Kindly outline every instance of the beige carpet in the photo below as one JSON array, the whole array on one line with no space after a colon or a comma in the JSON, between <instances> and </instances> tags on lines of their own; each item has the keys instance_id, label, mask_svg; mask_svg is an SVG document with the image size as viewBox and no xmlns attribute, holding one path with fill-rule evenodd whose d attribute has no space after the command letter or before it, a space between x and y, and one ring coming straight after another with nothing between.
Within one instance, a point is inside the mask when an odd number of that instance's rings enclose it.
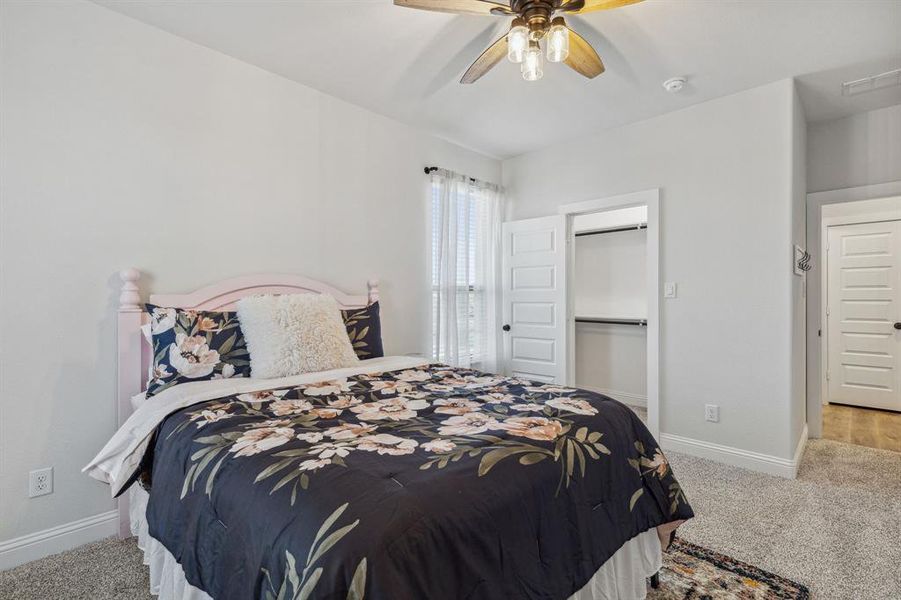
<instances>
[{"instance_id":1,"label":"beige carpet","mask_svg":"<svg viewBox=\"0 0 901 600\"><path fill-rule=\"evenodd\" d=\"M807 585L816 599L869 600L901 600L901 453L849 445L827 440L811 440L808 444L797 480L788 480L755 473L684 455L671 456L676 475L686 490L697 516L679 531L686 539Z\"/></svg>"},{"instance_id":2,"label":"beige carpet","mask_svg":"<svg viewBox=\"0 0 901 600\"><path fill-rule=\"evenodd\" d=\"M679 531L683 538L807 585L816 599L869 600L901 600L901 454L821 440L809 442L798 479L794 481L763 475L683 455L671 454L672 464L698 516ZM146 571L134 541L106 540L0 573L0 600L71 600L150 599Z\"/></svg>"}]
</instances>

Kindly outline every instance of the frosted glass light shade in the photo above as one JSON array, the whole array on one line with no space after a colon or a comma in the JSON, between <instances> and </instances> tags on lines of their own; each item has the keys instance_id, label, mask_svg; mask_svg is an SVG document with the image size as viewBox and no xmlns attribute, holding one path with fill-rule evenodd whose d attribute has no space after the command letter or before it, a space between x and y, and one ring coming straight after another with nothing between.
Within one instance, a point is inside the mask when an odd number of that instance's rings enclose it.
<instances>
[{"instance_id":1,"label":"frosted glass light shade","mask_svg":"<svg viewBox=\"0 0 901 600\"><path fill-rule=\"evenodd\" d=\"M528 48L525 53L521 68L523 78L527 81L537 81L543 77L543 56L539 45L537 41L531 41Z\"/></svg>"},{"instance_id":2,"label":"frosted glass light shade","mask_svg":"<svg viewBox=\"0 0 901 600\"><path fill-rule=\"evenodd\" d=\"M548 33L546 46L547 60L550 62L557 63L565 61L568 57L569 53L569 31L561 19L558 23L556 18L554 23L551 27Z\"/></svg>"},{"instance_id":3,"label":"frosted glass light shade","mask_svg":"<svg viewBox=\"0 0 901 600\"><path fill-rule=\"evenodd\" d=\"M514 24L507 35L507 57L509 61L517 64L523 62L525 53L529 45L529 40L528 29L523 25Z\"/></svg>"}]
</instances>

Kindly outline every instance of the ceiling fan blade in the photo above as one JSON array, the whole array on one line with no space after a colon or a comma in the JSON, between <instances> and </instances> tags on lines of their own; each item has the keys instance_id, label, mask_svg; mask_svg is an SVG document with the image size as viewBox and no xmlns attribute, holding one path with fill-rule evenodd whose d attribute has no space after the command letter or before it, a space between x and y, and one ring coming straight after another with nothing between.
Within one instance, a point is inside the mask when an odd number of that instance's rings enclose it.
<instances>
[{"instance_id":1,"label":"ceiling fan blade","mask_svg":"<svg viewBox=\"0 0 901 600\"><path fill-rule=\"evenodd\" d=\"M582 75L590 79L594 78L603 73L605 68L601 59L591 45L577 33L568 27L570 35L570 49L568 57L564 62L568 66Z\"/></svg>"},{"instance_id":2,"label":"ceiling fan blade","mask_svg":"<svg viewBox=\"0 0 901 600\"><path fill-rule=\"evenodd\" d=\"M571 0L563 5L557 10L568 12L574 14L582 14L595 11L606 10L620 7L640 2L643 0Z\"/></svg>"},{"instance_id":3,"label":"ceiling fan blade","mask_svg":"<svg viewBox=\"0 0 901 600\"><path fill-rule=\"evenodd\" d=\"M461 79L460 83L465 84L472 84L484 75L507 55L507 35L505 34L484 51L474 63L470 66Z\"/></svg>"},{"instance_id":4,"label":"ceiling fan blade","mask_svg":"<svg viewBox=\"0 0 901 600\"><path fill-rule=\"evenodd\" d=\"M394 0L394 4L398 6L440 12L483 15L506 14L511 14L509 3L489 0Z\"/></svg>"}]
</instances>

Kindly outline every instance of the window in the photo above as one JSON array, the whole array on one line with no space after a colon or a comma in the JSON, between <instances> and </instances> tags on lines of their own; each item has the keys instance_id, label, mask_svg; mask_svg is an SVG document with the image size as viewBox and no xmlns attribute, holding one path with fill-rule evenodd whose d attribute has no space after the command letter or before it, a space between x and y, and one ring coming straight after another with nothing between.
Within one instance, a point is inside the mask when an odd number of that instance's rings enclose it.
<instances>
[{"instance_id":1,"label":"window","mask_svg":"<svg viewBox=\"0 0 901 600\"><path fill-rule=\"evenodd\" d=\"M432 356L435 360L458 366L472 366L493 370L496 351L496 314L495 310L499 230L500 226L500 194L496 187L438 170L433 176L431 190L432 228Z\"/></svg>"},{"instance_id":2,"label":"window","mask_svg":"<svg viewBox=\"0 0 901 600\"><path fill-rule=\"evenodd\" d=\"M460 326L464 331L457 337L466 340L466 347L461 349L472 365L482 360L483 349L479 339L480 333L481 308L484 302L484 289L478 285L475 276L479 213L479 202L464 199L455 203L456 238L452 243L455 254L456 274L452 289L443 294L440 282L441 241L442 233L441 229L442 217L439 192L433 185L432 214L432 321L433 359L443 362L449 361L445 337L440 334L443 323L442 302L446 303L449 296L453 295Z\"/></svg>"}]
</instances>

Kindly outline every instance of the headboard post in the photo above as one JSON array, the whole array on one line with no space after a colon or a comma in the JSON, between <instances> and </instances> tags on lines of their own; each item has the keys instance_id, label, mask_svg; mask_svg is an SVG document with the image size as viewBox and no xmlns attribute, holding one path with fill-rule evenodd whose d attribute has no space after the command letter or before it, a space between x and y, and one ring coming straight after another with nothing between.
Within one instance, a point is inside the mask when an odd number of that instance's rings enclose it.
<instances>
[{"instance_id":1,"label":"headboard post","mask_svg":"<svg viewBox=\"0 0 901 600\"><path fill-rule=\"evenodd\" d=\"M118 360L117 367L117 422L120 427L132 412L129 398L141 392L142 385L141 360L142 345L141 334L142 316L141 301L138 284L141 274L137 269L130 268L120 272L122 284L117 315ZM131 537L128 515L128 496L124 495L118 499L119 525L119 538Z\"/></svg>"},{"instance_id":2,"label":"headboard post","mask_svg":"<svg viewBox=\"0 0 901 600\"><path fill-rule=\"evenodd\" d=\"M379 280L374 278L367 281L368 291L368 303L373 304L379 300Z\"/></svg>"}]
</instances>

